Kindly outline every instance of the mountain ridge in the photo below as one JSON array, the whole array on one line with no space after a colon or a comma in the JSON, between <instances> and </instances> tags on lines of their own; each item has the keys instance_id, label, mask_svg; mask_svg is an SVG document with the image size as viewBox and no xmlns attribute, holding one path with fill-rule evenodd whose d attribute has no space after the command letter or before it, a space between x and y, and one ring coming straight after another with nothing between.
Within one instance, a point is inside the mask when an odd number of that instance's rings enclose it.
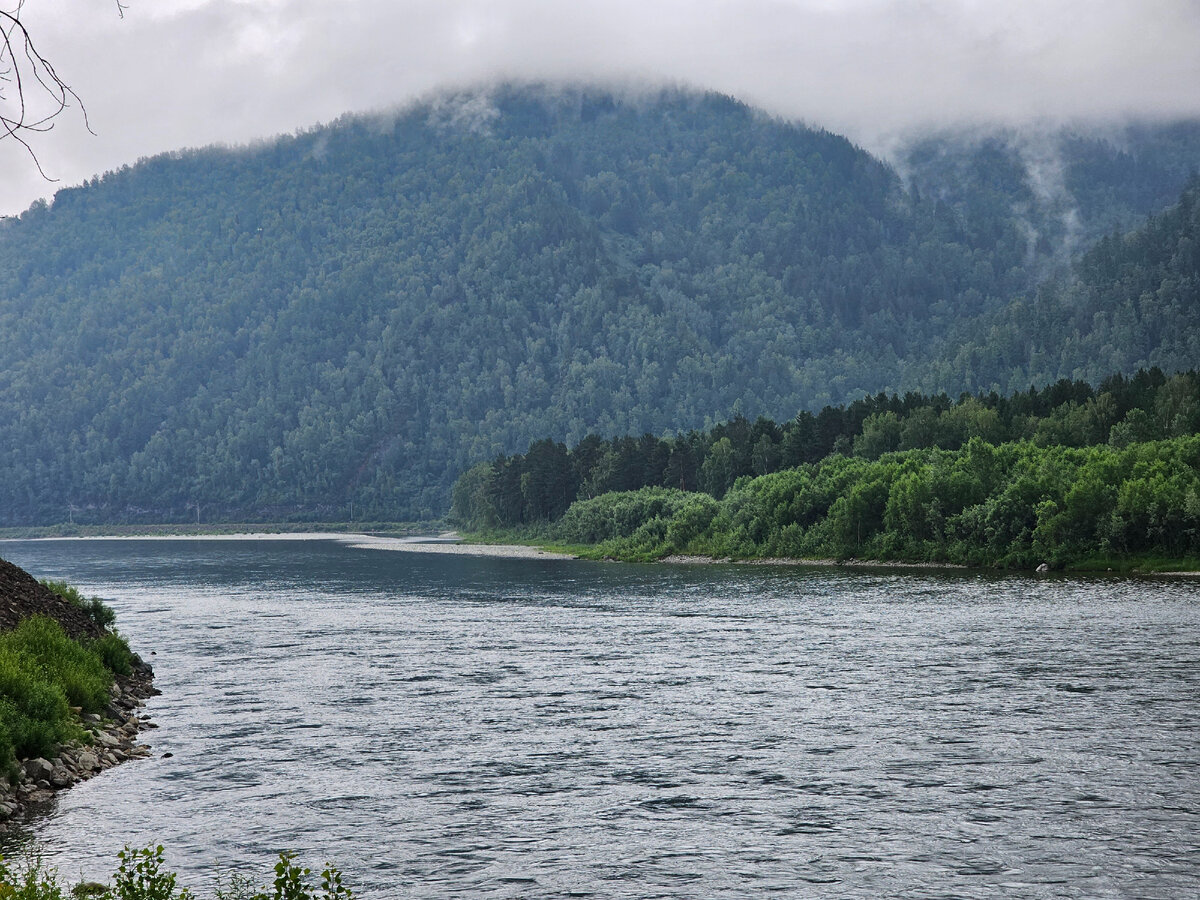
<instances>
[{"instance_id":1,"label":"mountain ridge","mask_svg":"<svg viewBox=\"0 0 1200 900\"><path fill-rule=\"evenodd\" d=\"M982 173L935 198L906 186L893 168L836 135L771 119L726 96L667 93L634 105L598 92L531 92L509 87L469 107L473 120L424 106L384 121L358 118L238 151L207 149L157 157L77 188L0 225L0 432L6 481L0 490L0 514L7 525L62 521L72 511L107 521L343 517L350 506L376 518L427 518L446 510L452 478L470 463L523 448L535 437L674 430L711 424L738 412L782 417L868 392L905 388L906 360L936 357L947 341L1037 288L1036 272L1056 265L1053 248L1029 241L1028 224L1059 214L1036 206L1004 152L951 148ZM1169 184L1178 157L1147 141L1144 163Z\"/></svg>"}]
</instances>

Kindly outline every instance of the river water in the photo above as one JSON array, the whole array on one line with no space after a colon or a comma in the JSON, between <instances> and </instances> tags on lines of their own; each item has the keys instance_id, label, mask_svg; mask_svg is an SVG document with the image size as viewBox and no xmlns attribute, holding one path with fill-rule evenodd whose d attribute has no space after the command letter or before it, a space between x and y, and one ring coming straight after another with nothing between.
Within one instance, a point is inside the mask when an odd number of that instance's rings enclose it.
<instances>
[{"instance_id":1,"label":"river water","mask_svg":"<svg viewBox=\"0 0 1200 900\"><path fill-rule=\"evenodd\" d=\"M329 541L6 541L0 554L41 577L63 578L110 601L124 635L155 664L161 696L151 700L153 758L129 763L70 790L6 843L34 838L65 876L105 877L122 845L162 843L182 882L208 891L214 872L246 867L264 876L280 849L296 850L307 864L337 863L362 898L728 897L903 898L1179 898L1200 896L1200 583L1184 580L1068 579L953 573L717 566L641 566L554 560L471 558L351 547Z\"/></svg>"}]
</instances>

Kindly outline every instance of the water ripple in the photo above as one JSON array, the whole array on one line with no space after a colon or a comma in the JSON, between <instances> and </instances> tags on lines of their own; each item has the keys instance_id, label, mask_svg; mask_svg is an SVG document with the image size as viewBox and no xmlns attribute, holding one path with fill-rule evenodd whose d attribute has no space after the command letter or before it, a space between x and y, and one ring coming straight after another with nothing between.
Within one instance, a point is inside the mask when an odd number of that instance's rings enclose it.
<instances>
[{"instance_id":1,"label":"water ripple","mask_svg":"<svg viewBox=\"0 0 1200 900\"><path fill-rule=\"evenodd\" d=\"M200 874L246 865L263 874L281 848L340 864L363 898L745 897L1174 898L1200 894L1200 585L1180 581L999 578L977 573L911 574L758 568L638 566L393 554L313 542L124 542L6 543L3 555L45 577L64 578L112 600L124 632L155 659L163 695L153 701L155 757L120 767L69 792L30 827L65 873L103 877L123 843L163 842L185 882L208 888Z\"/></svg>"}]
</instances>

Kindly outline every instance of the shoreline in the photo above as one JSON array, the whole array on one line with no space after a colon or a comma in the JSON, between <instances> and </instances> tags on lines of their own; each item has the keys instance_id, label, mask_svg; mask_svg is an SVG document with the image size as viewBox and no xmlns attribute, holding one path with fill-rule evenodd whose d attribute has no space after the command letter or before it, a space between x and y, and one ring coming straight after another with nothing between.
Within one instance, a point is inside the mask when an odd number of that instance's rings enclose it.
<instances>
[{"instance_id":1,"label":"shoreline","mask_svg":"<svg viewBox=\"0 0 1200 900\"><path fill-rule=\"evenodd\" d=\"M397 536L368 532L314 531L268 531L156 534L98 534L74 536L58 535L38 537L0 537L0 544L18 541L48 542L53 541L334 541L356 549L509 559L624 561L610 557L596 559L575 553L548 549L538 544L492 543L468 543L454 531L414 536ZM673 554L648 562L654 564L699 566L704 565L771 566L799 568L891 569L966 572L971 571L1016 574L1040 574L1078 576L1119 576L1200 578L1199 570L1128 570L1098 569L1057 570L1047 573L1036 573L1032 570L1008 570L938 562L855 559L839 560L832 558L723 558L684 554Z\"/></svg>"},{"instance_id":2,"label":"shoreline","mask_svg":"<svg viewBox=\"0 0 1200 900\"><path fill-rule=\"evenodd\" d=\"M146 700L161 693L153 684L154 674L151 666L139 660L135 664L132 675L115 677L110 701L103 717L87 713L80 718L91 739L91 743L75 741L58 747L51 758L37 757L17 761L18 779L16 784L0 779L0 834L22 826L60 793L128 761L148 758L152 753L150 745L136 741L142 730L159 727L144 710Z\"/></svg>"},{"instance_id":3,"label":"shoreline","mask_svg":"<svg viewBox=\"0 0 1200 900\"><path fill-rule=\"evenodd\" d=\"M341 543L351 548L406 552L519 559L526 558L571 560L580 558L573 554L547 550L535 545L507 544L465 543L453 532L437 535L398 537L368 533L311 531L307 532L246 532L242 533L126 535L51 536L23 538L10 537L0 538L0 544L14 542L120 541L124 542L141 541L257 541L266 542L289 541L331 541Z\"/></svg>"},{"instance_id":4,"label":"shoreline","mask_svg":"<svg viewBox=\"0 0 1200 900\"><path fill-rule=\"evenodd\" d=\"M925 569L971 571L971 567L965 565L948 563L887 561L864 560L856 559L838 560L831 558L800 558L770 557L747 559L721 558L691 555L674 554L663 558L657 562L682 565L704 565L721 564L751 566L774 566L828 568L876 568L899 569Z\"/></svg>"}]
</instances>

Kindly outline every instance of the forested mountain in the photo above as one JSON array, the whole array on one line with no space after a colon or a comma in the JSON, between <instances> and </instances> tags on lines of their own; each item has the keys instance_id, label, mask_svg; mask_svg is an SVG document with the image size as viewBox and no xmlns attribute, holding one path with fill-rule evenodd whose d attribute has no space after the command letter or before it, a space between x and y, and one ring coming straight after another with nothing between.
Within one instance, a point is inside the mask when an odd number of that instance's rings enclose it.
<instances>
[{"instance_id":1,"label":"forested mountain","mask_svg":"<svg viewBox=\"0 0 1200 900\"><path fill-rule=\"evenodd\" d=\"M994 387L1010 390L1062 376L1094 381L1111 372L1126 372L1147 364L1173 372L1195 365L1200 358L1200 180L1193 179L1175 206L1151 218L1145 226L1127 234L1106 236L1085 254L1073 270L1074 277L1048 280L1030 298L1018 298L992 315L954 327L943 359L928 367L920 383L929 388L945 383L961 384L967 390Z\"/></svg>"},{"instance_id":2,"label":"forested mountain","mask_svg":"<svg viewBox=\"0 0 1200 900\"><path fill-rule=\"evenodd\" d=\"M662 432L705 426L738 412L779 418L881 390L973 388L1071 364L1071 358L1039 355L1035 344L1079 333L1081 353L1118 339L1123 292L1106 279L1101 262L1137 240L1110 238L1074 283L1066 264L1072 244L1162 210L1200 159L1200 125L1183 125L1123 134L1120 141L1054 139L1063 191L1047 191L1012 140L932 142L908 150L898 171L836 135L771 119L724 96L670 93L623 100L603 93L512 88L438 100L386 118L356 118L244 149L205 149L156 157L71 190L0 225L0 522L111 521L308 517L411 518L444 513L454 477L473 462L524 448L537 436L576 442L587 434ZM1186 353L1194 314L1162 283L1166 302L1136 307L1148 330L1107 373L1155 362L1166 334ZM1131 290L1175 270L1134 250L1127 265L1155 270L1122 278ZM1005 328L1012 328L1011 353L977 365ZM1096 313L1084 321L1074 298L1094 282ZM1185 227L1182 214L1168 213L1145 230ZM1022 302L1046 311L1039 319L1021 314Z\"/></svg>"}]
</instances>

